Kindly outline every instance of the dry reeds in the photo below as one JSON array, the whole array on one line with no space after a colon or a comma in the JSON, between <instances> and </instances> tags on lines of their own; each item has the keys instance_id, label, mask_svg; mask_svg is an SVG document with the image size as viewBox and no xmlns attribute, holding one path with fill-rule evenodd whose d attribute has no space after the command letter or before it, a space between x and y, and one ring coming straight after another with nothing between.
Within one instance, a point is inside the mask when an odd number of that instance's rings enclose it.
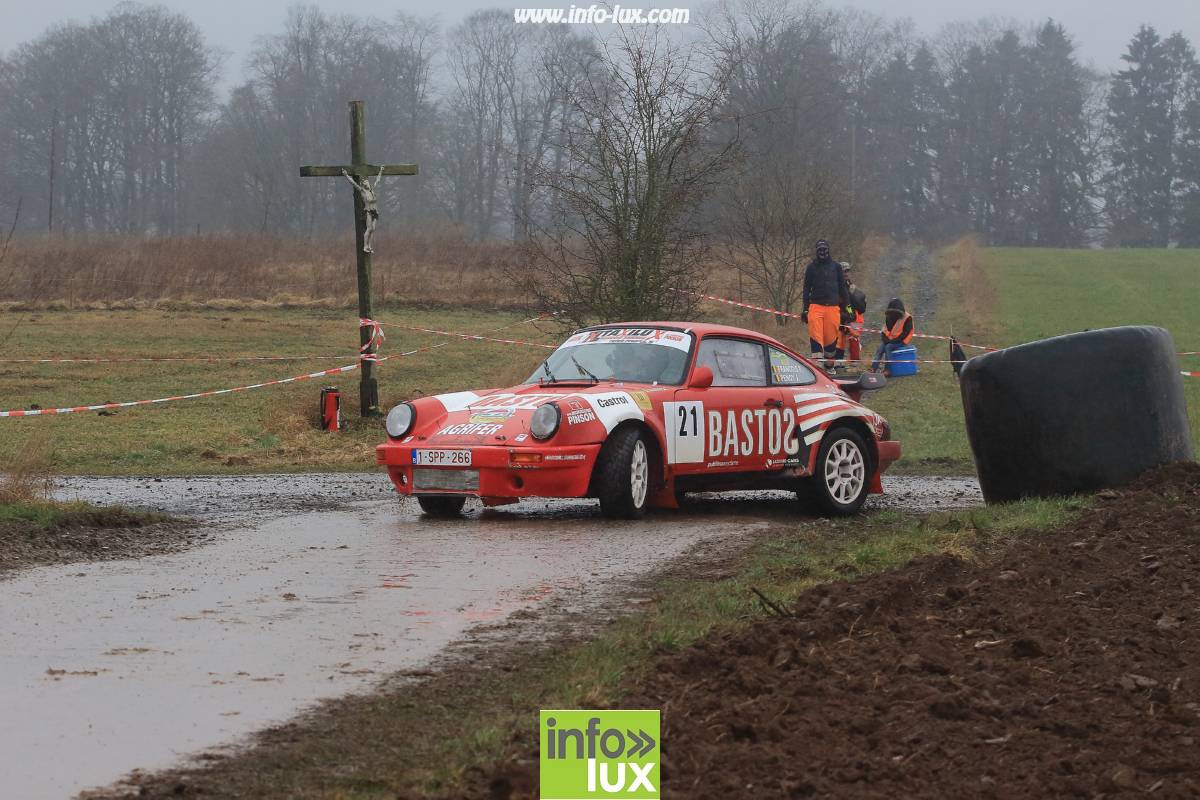
<instances>
[{"instance_id":1,"label":"dry reeds","mask_svg":"<svg viewBox=\"0 0 1200 800\"><path fill-rule=\"evenodd\" d=\"M6 463L0 466L0 505L44 502L50 499L54 484L51 468L52 454L48 435L39 433L29 437Z\"/></svg>"},{"instance_id":2,"label":"dry reeds","mask_svg":"<svg viewBox=\"0 0 1200 800\"><path fill-rule=\"evenodd\" d=\"M198 236L178 237L113 236L14 240L8 255L4 279L0 284L0 310L96 308L107 309L158 307L345 307L354 305L356 294L354 242L348 237L307 240L256 236ZM373 261L373 278L376 302L502 306L528 305L528 299L509 289L502 275L516 264L518 249L510 243L468 241L454 235L380 235Z\"/></svg>"}]
</instances>

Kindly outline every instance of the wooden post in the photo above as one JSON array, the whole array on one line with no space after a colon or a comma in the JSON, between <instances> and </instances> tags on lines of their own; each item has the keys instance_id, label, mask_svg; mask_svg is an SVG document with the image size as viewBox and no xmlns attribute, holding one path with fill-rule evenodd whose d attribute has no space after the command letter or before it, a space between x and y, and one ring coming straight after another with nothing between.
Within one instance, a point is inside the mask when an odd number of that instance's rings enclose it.
<instances>
[{"instance_id":1,"label":"wooden post","mask_svg":"<svg viewBox=\"0 0 1200 800\"><path fill-rule=\"evenodd\" d=\"M354 192L354 214L356 237L358 312L360 319L374 319L371 294L372 253L364 252L366 230L365 211L361 196ZM375 363L369 358L364 358L360 363L360 412L363 417L380 416L377 381L374 375ZM367 165L366 151L364 108L363 101L350 101L351 165L355 167L363 167ZM360 325L360 346L364 347L363 354L369 356L375 354L374 329Z\"/></svg>"},{"instance_id":2,"label":"wooden post","mask_svg":"<svg viewBox=\"0 0 1200 800\"><path fill-rule=\"evenodd\" d=\"M300 171L301 177L332 177L343 178L343 172L358 179L373 179L380 175L417 175L418 167L414 164L404 164L377 166L367 162L366 151L364 102L356 100L349 103L350 117L351 163L346 166L301 166ZM358 299L358 311L360 319L374 319L371 294L372 253L364 252L366 233L365 207L359 192L352 189L354 204L355 239ZM360 412L363 417L381 416L374 361L367 357L360 361ZM360 346L364 347L363 356L371 356L375 352L373 328L360 325Z\"/></svg>"}]
</instances>

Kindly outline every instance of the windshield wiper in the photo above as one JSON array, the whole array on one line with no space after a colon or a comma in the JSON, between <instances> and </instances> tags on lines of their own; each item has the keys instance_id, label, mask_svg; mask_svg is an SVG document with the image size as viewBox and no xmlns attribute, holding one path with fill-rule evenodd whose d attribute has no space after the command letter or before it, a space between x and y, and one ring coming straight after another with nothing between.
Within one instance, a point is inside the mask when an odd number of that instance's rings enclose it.
<instances>
[{"instance_id":1,"label":"windshield wiper","mask_svg":"<svg viewBox=\"0 0 1200 800\"><path fill-rule=\"evenodd\" d=\"M542 381L552 383L557 381L557 379L552 372L548 363L549 358L548 358L542 362L542 367L547 377Z\"/></svg>"},{"instance_id":2,"label":"windshield wiper","mask_svg":"<svg viewBox=\"0 0 1200 800\"><path fill-rule=\"evenodd\" d=\"M581 375L585 375L590 378L596 383L600 382L600 378L584 367L576 358L573 354L569 357Z\"/></svg>"}]
</instances>

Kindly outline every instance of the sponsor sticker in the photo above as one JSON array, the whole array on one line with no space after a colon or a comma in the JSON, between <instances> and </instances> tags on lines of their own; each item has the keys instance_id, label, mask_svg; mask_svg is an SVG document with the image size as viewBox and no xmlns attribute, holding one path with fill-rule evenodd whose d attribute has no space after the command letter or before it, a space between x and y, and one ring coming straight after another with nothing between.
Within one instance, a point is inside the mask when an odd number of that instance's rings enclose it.
<instances>
[{"instance_id":1,"label":"sponsor sticker","mask_svg":"<svg viewBox=\"0 0 1200 800\"><path fill-rule=\"evenodd\" d=\"M492 409L476 413L472 413L469 419L470 423L502 423L507 421L515 412L511 409Z\"/></svg>"},{"instance_id":2,"label":"sponsor sticker","mask_svg":"<svg viewBox=\"0 0 1200 800\"><path fill-rule=\"evenodd\" d=\"M594 412L588 409L577 410L569 411L567 415L568 424L573 425L596 421L597 418Z\"/></svg>"},{"instance_id":3,"label":"sponsor sticker","mask_svg":"<svg viewBox=\"0 0 1200 800\"><path fill-rule=\"evenodd\" d=\"M629 393L638 407L644 411L648 411L652 410L652 404L648 394L643 391L633 391Z\"/></svg>"},{"instance_id":4,"label":"sponsor sticker","mask_svg":"<svg viewBox=\"0 0 1200 800\"><path fill-rule=\"evenodd\" d=\"M639 343L670 347L684 351L690 350L692 339L690 334L653 328L614 328L581 332L573 335L563 342L560 348L607 343Z\"/></svg>"},{"instance_id":5,"label":"sponsor sticker","mask_svg":"<svg viewBox=\"0 0 1200 800\"><path fill-rule=\"evenodd\" d=\"M503 428L503 424L467 422L447 426L438 431L437 436L475 436L484 437L494 435Z\"/></svg>"},{"instance_id":6,"label":"sponsor sticker","mask_svg":"<svg viewBox=\"0 0 1200 800\"><path fill-rule=\"evenodd\" d=\"M586 459L586 454L552 454L545 456L545 461L581 461Z\"/></svg>"},{"instance_id":7,"label":"sponsor sticker","mask_svg":"<svg viewBox=\"0 0 1200 800\"><path fill-rule=\"evenodd\" d=\"M539 729L539 771L541 800L590 800L594 798L607 798L611 800L659 800L661 796L660 771L660 712L656 710L541 710Z\"/></svg>"}]
</instances>

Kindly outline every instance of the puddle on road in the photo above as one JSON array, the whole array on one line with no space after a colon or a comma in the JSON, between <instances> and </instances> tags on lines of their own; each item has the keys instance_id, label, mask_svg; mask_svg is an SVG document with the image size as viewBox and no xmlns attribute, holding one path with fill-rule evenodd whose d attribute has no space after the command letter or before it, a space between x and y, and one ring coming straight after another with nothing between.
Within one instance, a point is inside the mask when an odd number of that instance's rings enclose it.
<instances>
[{"instance_id":1,"label":"puddle on road","mask_svg":"<svg viewBox=\"0 0 1200 800\"><path fill-rule=\"evenodd\" d=\"M494 622L565 593L575 605L620 579L646 572L705 539L729 539L799 514L794 498L782 492L698 497L684 511L653 515L643 522L615 523L599 518L594 501L534 501L471 513L461 521L430 520L397 502L384 475L362 474L141 479L72 477L60 493L97 502L117 502L245 526L220 532L214 542L182 553L141 559L34 569L0 583L0 757L6 797L58 798L113 781L133 769L160 769L191 753L238 739L321 699L368 688L391 672L424 666L438 651L480 622ZM870 499L870 506L928 510L981 503L977 485L971 479L886 478L889 495Z\"/></svg>"}]
</instances>

